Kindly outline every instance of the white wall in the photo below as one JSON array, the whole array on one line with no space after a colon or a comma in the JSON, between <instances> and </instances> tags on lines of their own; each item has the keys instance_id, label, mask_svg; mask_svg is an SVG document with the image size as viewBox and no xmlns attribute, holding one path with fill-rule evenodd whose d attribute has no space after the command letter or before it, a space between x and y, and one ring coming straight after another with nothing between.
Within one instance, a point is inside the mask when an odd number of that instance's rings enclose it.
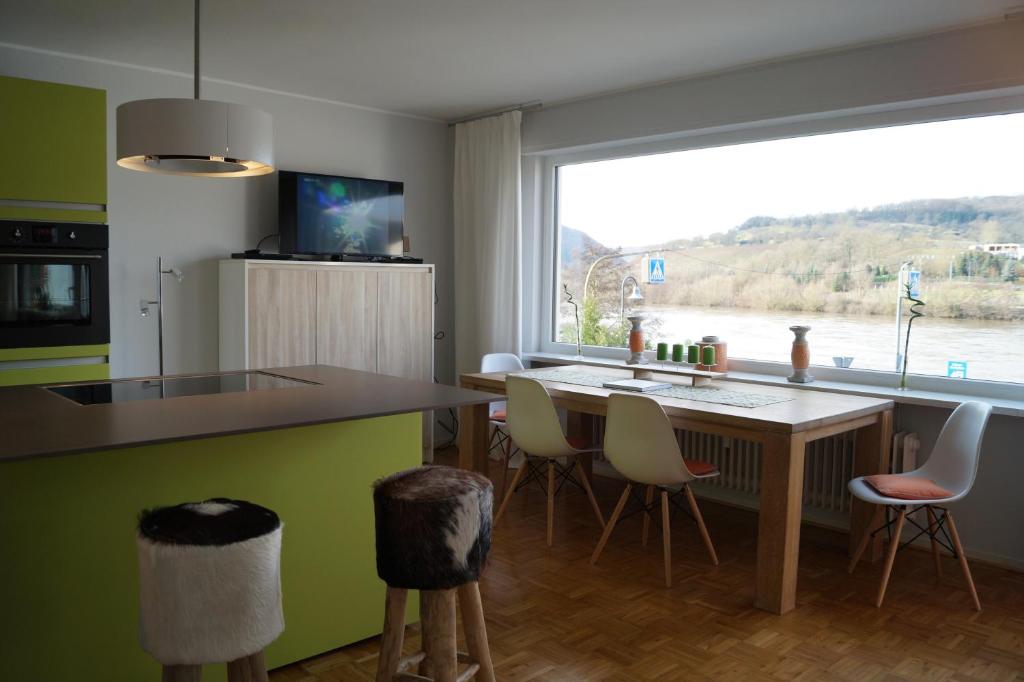
<instances>
[{"instance_id":1,"label":"white wall","mask_svg":"<svg viewBox=\"0 0 1024 682\"><path fill-rule=\"evenodd\" d=\"M151 175L121 169L115 162L115 109L124 101L155 97L191 97L191 78L0 46L0 74L106 89L108 116L108 202L110 233L111 359L113 376L149 375L157 372L156 318L138 316L139 299L156 297L155 257L163 255L166 263L183 269L184 283L165 279L165 330L166 372L175 373L215 370L218 363L217 259L254 246L259 237L276 231L276 175L245 179L209 179ZM407 230L413 254L437 265L437 329L450 332L436 347L436 374L440 380L451 382L453 354L450 333L453 323L451 196L451 153L446 124L229 85L203 83L203 97L255 105L274 116L276 164L279 168L405 181Z\"/></svg>"},{"instance_id":2,"label":"white wall","mask_svg":"<svg viewBox=\"0 0 1024 682\"><path fill-rule=\"evenodd\" d=\"M899 42L805 57L551 106L525 113L523 126L524 172L524 242L536 247L525 251L524 351L540 350L549 293L552 252L544 230L551 230L551 164L671 150L685 147L734 143L742 140L889 124L912 117L941 118L1024 108L1024 21L998 23ZM972 495L955 507L962 539L970 556L1024 569L1024 499L1016 485L1024 476L1024 419L994 416L985 437L980 472ZM897 411L897 428L919 432L925 453L929 452L950 410L903 405Z\"/></svg>"},{"instance_id":3,"label":"white wall","mask_svg":"<svg viewBox=\"0 0 1024 682\"><path fill-rule=\"evenodd\" d=\"M902 107L914 102L969 97L976 93L1024 87L1024 20L991 24L914 39L792 59L542 108L523 114L523 153L534 153L681 135L772 121L835 116L836 112L866 111Z\"/></svg>"}]
</instances>

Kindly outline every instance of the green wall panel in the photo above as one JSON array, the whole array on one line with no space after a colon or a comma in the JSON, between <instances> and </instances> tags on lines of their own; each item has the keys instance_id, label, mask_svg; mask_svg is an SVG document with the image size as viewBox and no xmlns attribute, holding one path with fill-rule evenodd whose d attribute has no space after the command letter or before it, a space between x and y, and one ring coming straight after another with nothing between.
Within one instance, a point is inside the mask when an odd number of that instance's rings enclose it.
<instances>
[{"instance_id":1,"label":"green wall panel","mask_svg":"<svg viewBox=\"0 0 1024 682\"><path fill-rule=\"evenodd\" d=\"M385 585L376 577L371 483L377 478L421 463L421 415L414 414L0 464L0 537L3 541L0 577L3 607L0 611L0 653L4 679L97 681L159 679L159 666L139 648L137 638L137 573L135 537L136 515L145 508L221 496L250 500L276 510L283 519L282 580L286 630L267 652L268 666L275 667L378 634L383 622ZM225 680L224 666L206 666L204 682ZM410 599L408 621L414 622L419 601Z\"/></svg>"},{"instance_id":2,"label":"green wall panel","mask_svg":"<svg viewBox=\"0 0 1024 682\"><path fill-rule=\"evenodd\" d=\"M97 204L107 204L106 155L106 92L102 90L0 76L0 126L4 139L4 150L0 157L0 199Z\"/></svg>"}]
</instances>

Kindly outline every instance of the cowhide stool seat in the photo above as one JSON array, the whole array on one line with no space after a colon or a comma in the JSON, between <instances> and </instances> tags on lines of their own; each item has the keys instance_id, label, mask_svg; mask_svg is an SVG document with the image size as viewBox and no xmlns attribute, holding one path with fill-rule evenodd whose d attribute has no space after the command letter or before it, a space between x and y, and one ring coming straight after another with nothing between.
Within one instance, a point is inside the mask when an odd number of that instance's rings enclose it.
<instances>
[{"instance_id":1,"label":"cowhide stool seat","mask_svg":"<svg viewBox=\"0 0 1024 682\"><path fill-rule=\"evenodd\" d=\"M137 539L140 592L140 641L142 648L163 665L163 682L199 682L203 664L226 663L229 682L264 682L268 679L262 650L284 631L280 583L281 521L273 511L245 501L220 499L147 510L140 515Z\"/></svg>"},{"instance_id":2,"label":"cowhide stool seat","mask_svg":"<svg viewBox=\"0 0 1024 682\"><path fill-rule=\"evenodd\" d=\"M387 584L384 631L376 681L381 682L404 678L452 682L473 679L490 682L495 680L488 644L478 583L490 547L493 487L486 477L469 471L441 466L427 466L400 472L375 483L377 573ZM421 627L423 650L405 659L401 658L407 590L421 590ZM456 652L456 604L460 604L469 655ZM404 670L419 663L419 677ZM469 664L459 674L458 662Z\"/></svg>"}]
</instances>

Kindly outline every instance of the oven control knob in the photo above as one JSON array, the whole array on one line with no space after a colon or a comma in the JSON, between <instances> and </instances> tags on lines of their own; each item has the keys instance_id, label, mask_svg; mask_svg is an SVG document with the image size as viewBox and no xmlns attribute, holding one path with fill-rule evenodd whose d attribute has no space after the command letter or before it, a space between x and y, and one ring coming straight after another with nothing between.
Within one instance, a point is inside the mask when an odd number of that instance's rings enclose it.
<instances>
[{"instance_id":1,"label":"oven control knob","mask_svg":"<svg viewBox=\"0 0 1024 682\"><path fill-rule=\"evenodd\" d=\"M12 233L12 237L15 239L21 239L24 235L23 231L21 227L14 227Z\"/></svg>"},{"instance_id":2,"label":"oven control knob","mask_svg":"<svg viewBox=\"0 0 1024 682\"><path fill-rule=\"evenodd\" d=\"M69 239L73 240L77 239L77 235L75 231L73 230L68 234Z\"/></svg>"}]
</instances>

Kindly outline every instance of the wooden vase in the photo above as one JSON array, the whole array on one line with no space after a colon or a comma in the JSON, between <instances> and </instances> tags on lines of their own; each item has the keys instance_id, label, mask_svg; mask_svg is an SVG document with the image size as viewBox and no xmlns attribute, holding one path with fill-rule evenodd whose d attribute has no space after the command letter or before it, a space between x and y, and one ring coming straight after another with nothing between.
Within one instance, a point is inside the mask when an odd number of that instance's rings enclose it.
<instances>
[{"instance_id":1,"label":"wooden vase","mask_svg":"<svg viewBox=\"0 0 1024 682\"><path fill-rule=\"evenodd\" d=\"M810 354L808 342L805 335L810 331L811 327L797 325L789 328L795 335L791 351L791 362L793 370L793 374L787 378L789 382L800 383L808 383L813 381L813 377L809 375L807 371L810 365Z\"/></svg>"}]
</instances>

